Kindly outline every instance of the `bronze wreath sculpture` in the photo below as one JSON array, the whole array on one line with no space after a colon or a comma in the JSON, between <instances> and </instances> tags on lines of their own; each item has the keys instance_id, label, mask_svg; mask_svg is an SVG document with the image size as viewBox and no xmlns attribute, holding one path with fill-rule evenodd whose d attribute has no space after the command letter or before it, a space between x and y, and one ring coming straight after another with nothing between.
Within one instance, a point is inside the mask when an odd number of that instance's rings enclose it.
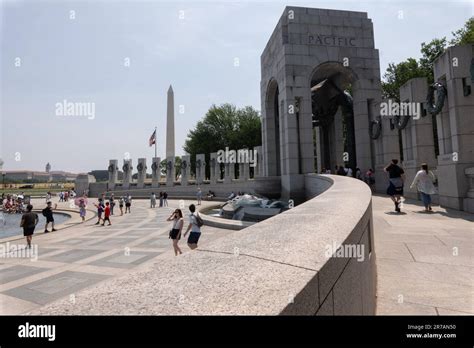
<instances>
[{"instance_id":1,"label":"bronze wreath sculpture","mask_svg":"<svg viewBox=\"0 0 474 348\"><path fill-rule=\"evenodd\" d=\"M427 111L433 116L438 114L442 110L447 93L446 89L440 82L435 82L434 84L430 85L428 89L427 102ZM435 91L437 96L437 101L435 104Z\"/></svg>"},{"instance_id":2,"label":"bronze wreath sculpture","mask_svg":"<svg viewBox=\"0 0 474 348\"><path fill-rule=\"evenodd\" d=\"M377 139L380 137L382 129L381 119L379 116L376 120L372 120L370 123L369 128L369 135L371 139ZM375 130L374 132L374 128L375 126Z\"/></svg>"}]
</instances>

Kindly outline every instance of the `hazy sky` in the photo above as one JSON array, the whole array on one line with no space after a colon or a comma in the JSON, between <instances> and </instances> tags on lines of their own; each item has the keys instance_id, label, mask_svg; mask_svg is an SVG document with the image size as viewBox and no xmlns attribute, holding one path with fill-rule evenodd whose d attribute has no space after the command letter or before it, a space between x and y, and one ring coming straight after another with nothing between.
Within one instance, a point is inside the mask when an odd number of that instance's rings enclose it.
<instances>
[{"instance_id":1,"label":"hazy sky","mask_svg":"<svg viewBox=\"0 0 474 348\"><path fill-rule=\"evenodd\" d=\"M180 156L188 132L206 112L211 104L229 102L239 106L251 105L260 110L260 56L274 28L286 5L365 11L374 22L375 46L380 50L381 70L385 70L389 62L398 62L409 57L419 57L420 44L435 37L450 36L451 32L460 28L473 13L473 1L251 1L40 1L2 1L1 15L0 156L5 161L4 170L27 169L42 170L49 160L53 169L79 172L107 168L109 158L119 159L120 167L125 153L130 153L135 168L139 157L146 157L149 164L154 153L153 147L148 147L148 138L158 125L158 155L164 157L165 150L166 93L171 83L175 93L176 154ZM95 103L95 117L56 115L56 104L63 101ZM183 105L185 113L179 113L179 105ZM239 59L239 66L234 66L235 57Z\"/></svg>"}]
</instances>

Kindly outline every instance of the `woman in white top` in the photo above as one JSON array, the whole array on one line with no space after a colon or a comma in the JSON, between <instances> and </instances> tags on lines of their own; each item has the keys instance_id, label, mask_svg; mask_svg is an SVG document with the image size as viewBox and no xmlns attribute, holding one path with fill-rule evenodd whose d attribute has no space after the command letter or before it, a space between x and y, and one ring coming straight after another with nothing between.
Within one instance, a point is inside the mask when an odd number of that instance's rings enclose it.
<instances>
[{"instance_id":1,"label":"woman in white top","mask_svg":"<svg viewBox=\"0 0 474 348\"><path fill-rule=\"evenodd\" d=\"M427 212L432 211L431 202L431 195L436 193L436 189L433 183L435 181L435 177L433 173L428 170L428 166L425 162L421 166L422 170L418 171L410 187L411 189L416 186L418 190L421 194L423 203Z\"/></svg>"},{"instance_id":2,"label":"woman in white top","mask_svg":"<svg viewBox=\"0 0 474 348\"><path fill-rule=\"evenodd\" d=\"M181 233L183 226L184 222L182 212L180 209L176 209L167 220L168 221L173 221L172 229L171 230L169 234L169 238L172 239L173 243L173 247L176 257L178 254L182 254L182 252L178 245L178 243L181 237Z\"/></svg>"}]
</instances>

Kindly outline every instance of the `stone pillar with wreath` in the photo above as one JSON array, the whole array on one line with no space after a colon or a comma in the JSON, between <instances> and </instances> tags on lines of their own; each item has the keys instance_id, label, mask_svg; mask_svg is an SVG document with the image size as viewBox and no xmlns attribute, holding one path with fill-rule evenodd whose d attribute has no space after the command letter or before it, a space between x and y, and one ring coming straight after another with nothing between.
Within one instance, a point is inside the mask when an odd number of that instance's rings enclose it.
<instances>
[{"instance_id":1,"label":"stone pillar with wreath","mask_svg":"<svg viewBox=\"0 0 474 348\"><path fill-rule=\"evenodd\" d=\"M196 157L196 184L198 185L202 184L205 178L205 165L206 167L205 159L205 155L203 154L197 154Z\"/></svg>"},{"instance_id":2,"label":"stone pillar with wreath","mask_svg":"<svg viewBox=\"0 0 474 348\"><path fill-rule=\"evenodd\" d=\"M433 62L433 68L435 84L430 87L427 106L430 113L436 115L439 152L437 159L437 169L439 197L439 202L442 206L458 210L464 210L469 211L474 205L467 202L471 199L468 195L470 188L469 168L474 166L474 124L472 116L474 112L474 45L469 44L449 47Z\"/></svg>"},{"instance_id":3,"label":"stone pillar with wreath","mask_svg":"<svg viewBox=\"0 0 474 348\"><path fill-rule=\"evenodd\" d=\"M433 130L433 113L436 108L430 100L431 93L426 78L412 78L400 87L400 100L403 101L405 108L410 111L408 115L395 117L395 124L396 128L401 130L403 154L403 167L405 171L406 183L411 184L422 163L427 163L430 169L435 173L437 164ZM411 189L406 184L405 197L415 199L419 198L416 188ZM436 203L438 197L433 197Z\"/></svg>"},{"instance_id":4,"label":"stone pillar with wreath","mask_svg":"<svg viewBox=\"0 0 474 348\"><path fill-rule=\"evenodd\" d=\"M153 157L152 159L152 163L151 167L152 171L152 187L159 187L160 185L159 183L161 175L161 171L160 167L161 159L160 157Z\"/></svg>"},{"instance_id":5,"label":"stone pillar with wreath","mask_svg":"<svg viewBox=\"0 0 474 348\"><path fill-rule=\"evenodd\" d=\"M147 168L146 163L146 158L139 158L138 161L137 169L138 173L137 180L137 188L144 188L145 186L146 172Z\"/></svg>"},{"instance_id":6,"label":"stone pillar with wreath","mask_svg":"<svg viewBox=\"0 0 474 348\"><path fill-rule=\"evenodd\" d=\"M118 175L118 160L112 159L113 160L109 160L108 173L108 188L112 190L115 188L115 185L117 181Z\"/></svg>"},{"instance_id":7,"label":"stone pillar with wreath","mask_svg":"<svg viewBox=\"0 0 474 348\"><path fill-rule=\"evenodd\" d=\"M124 163L122 167L123 173L123 187L124 189L128 189L130 186L131 181L132 177L132 169L133 171L132 163L132 159L124 159Z\"/></svg>"},{"instance_id":8,"label":"stone pillar with wreath","mask_svg":"<svg viewBox=\"0 0 474 348\"><path fill-rule=\"evenodd\" d=\"M166 182L166 186L171 187L174 185L175 177L175 158L172 156L168 156L166 159L166 178L167 178Z\"/></svg>"},{"instance_id":9,"label":"stone pillar with wreath","mask_svg":"<svg viewBox=\"0 0 474 348\"><path fill-rule=\"evenodd\" d=\"M181 185L183 186L187 186L189 181L189 176L191 167L190 164L190 156L188 155L183 155L181 158Z\"/></svg>"}]
</instances>

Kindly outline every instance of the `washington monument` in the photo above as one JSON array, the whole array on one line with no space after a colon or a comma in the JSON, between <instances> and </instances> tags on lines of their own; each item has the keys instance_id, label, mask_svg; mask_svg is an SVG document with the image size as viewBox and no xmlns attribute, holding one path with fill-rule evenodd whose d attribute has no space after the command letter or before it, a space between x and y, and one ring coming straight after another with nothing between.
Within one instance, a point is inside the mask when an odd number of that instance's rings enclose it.
<instances>
[{"instance_id":1,"label":"washington monument","mask_svg":"<svg viewBox=\"0 0 474 348\"><path fill-rule=\"evenodd\" d=\"M167 93L167 113L166 136L166 158L172 157L174 160L175 156L175 141L174 118L174 94L171 84Z\"/></svg>"}]
</instances>

